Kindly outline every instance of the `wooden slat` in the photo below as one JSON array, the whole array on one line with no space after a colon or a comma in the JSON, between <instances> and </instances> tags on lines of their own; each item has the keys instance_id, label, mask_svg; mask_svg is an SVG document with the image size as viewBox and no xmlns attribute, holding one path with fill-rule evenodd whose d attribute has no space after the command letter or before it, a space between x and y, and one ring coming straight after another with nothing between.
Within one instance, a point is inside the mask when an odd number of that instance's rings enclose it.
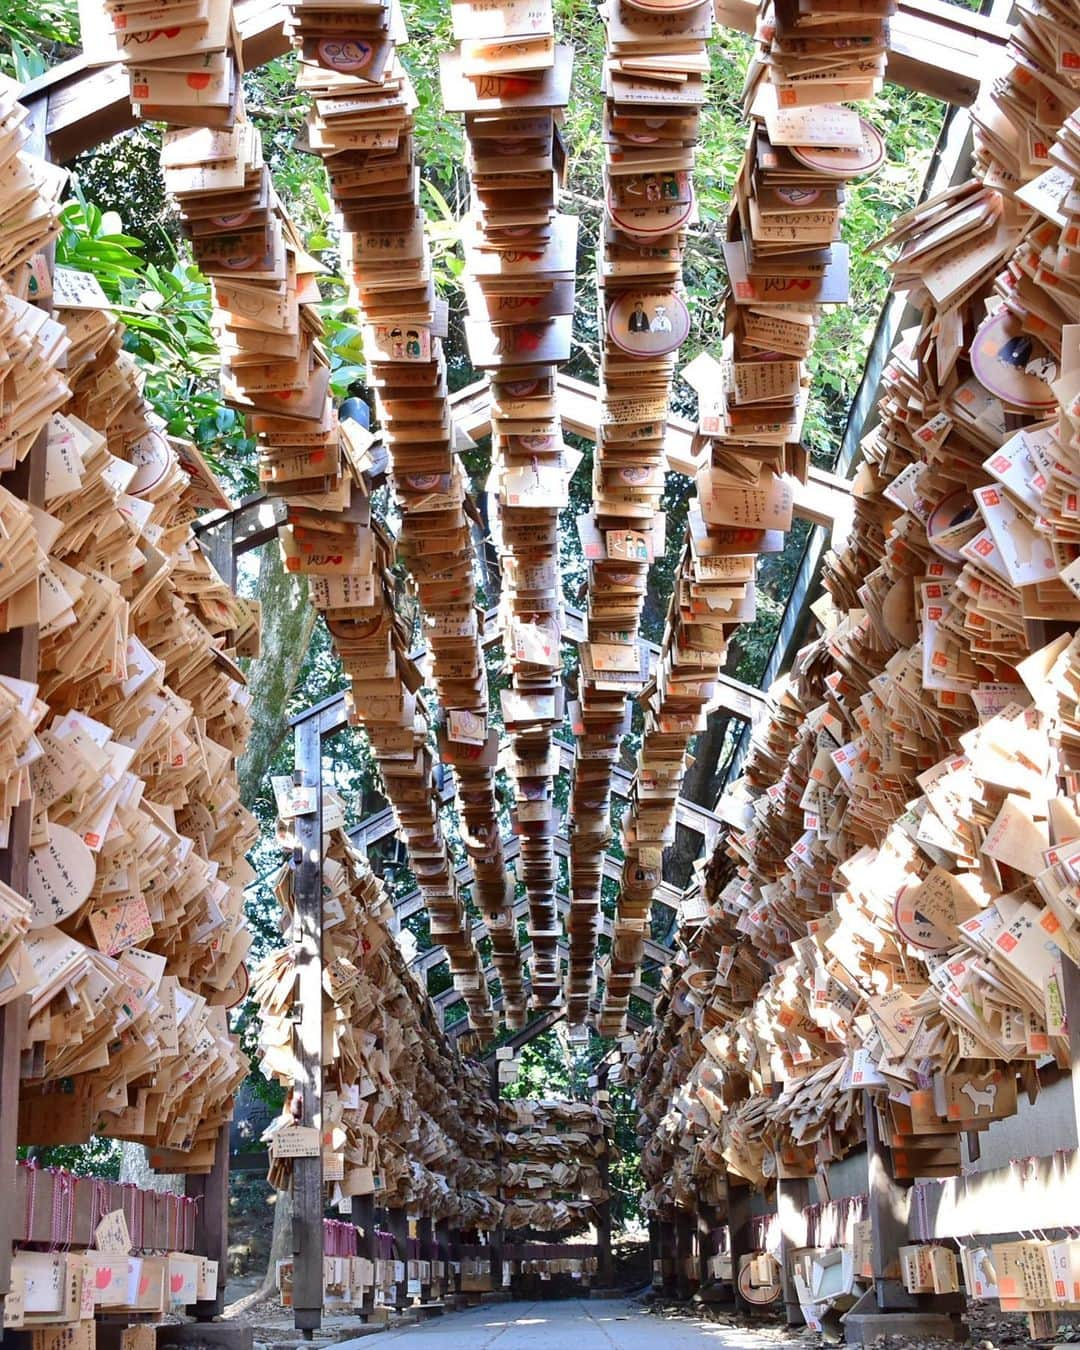
<instances>
[{"instance_id":1,"label":"wooden slat","mask_svg":"<svg viewBox=\"0 0 1080 1350\"><path fill-rule=\"evenodd\" d=\"M12 1202L3 1206L11 1222L11 1237L14 1242L42 1245L53 1244L57 1241L53 1226L54 1211L58 1214L66 1232L67 1215L59 1212L65 1205L55 1194L59 1174L49 1169L17 1166L7 1194ZM107 1180L100 1183L105 1188L97 1218L110 1210L125 1209L133 1238L139 1238L138 1225L142 1226L140 1250L199 1250L194 1242L189 1247L184 1243L182 1225L178 1238L174 1195L129 1186L116 1181ZM75 1247L92 1246L94 1241L93 1177L72 1177L70 1242ZM33 1204L27 1193L33 1178Z\"/></svg>"},{"instance_id":2,"label":"wooden slat","mask_svg":"<svg viewBox=\"0 0 1080 1350\"><path fill-rule=\"evenodd\" d=\"M945 1180L917 1182L910 1214L909 1233L913 1241L933 1241L975 1236L991 1236L1076 1226L1080 1188L1080 1149L1061 1150L1050 1157L1017 1160L1004 1167Z\"/></svg>"}]
</instances>

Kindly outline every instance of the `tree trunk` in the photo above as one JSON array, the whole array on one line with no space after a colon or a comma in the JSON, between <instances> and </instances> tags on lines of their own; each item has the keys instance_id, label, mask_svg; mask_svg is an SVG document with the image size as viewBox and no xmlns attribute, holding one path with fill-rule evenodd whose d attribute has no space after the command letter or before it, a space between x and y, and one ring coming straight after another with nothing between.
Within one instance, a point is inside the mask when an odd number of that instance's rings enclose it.
<instances>
[{"instance_id":1,"label":"tree trunk","mask_svg":"<svg viewBox=\"0 0 1080 1350\"><path fill-rule=\"evenodd\" d=\"M183 1194L185 1189L185 1177L181 1174L166 1174L154 1172L150 1166L148 1150L143 1145L130 1141L120 1141L121 1158L120 1175L120 1182L137 1184L140 1188L162 1193L171 1192Z\"/></svg>"},{"instance_id":2,"label":"tree trunk","mask_svg":"<svg viewBox=\"0 0 1080 1350\"><path fill-rule=\"evenodd\" d=\"M266 774L288 730L287 708L305 660L316 615L309 602L306 580L286 574L277 544L267 544L260 552L257 596L262 603L262 639L260 656L252 662L247 674L253 724L250 739L238 766L241 799L249 808L264 788Z\"/></svg>"},{"instance_id":3,"label":"tree trunk","mask_svg":"<svg viewBox=\"0 0 1080 1350\"><path fill-rule=\"evenodd\" d=\"M719 776L720 760L730 719L721 712L709 717L707 729L698 736L694 760L686 772L681 789L681 796L693 803L712 808L720 789ZM689 883L693 863L701 853L702 839L700 835L682 825L677 825L675 839L664 859L664 879L680 889Z\"/></svg>"},{"instance_id":4,"label":"tree trunk","mask_svg":"<svg viewBox=\"0 0 1080 1350\"><path fill-rule=\"evenodd\" d=\"M261 1292L271 1289L276 1284L276 1271L278 1261L288 1259L292 1254L292 1229L293 1207L291 1190L278 1191L274 1209L274 1219L270 1250Z\"/></svg>"}]
</instances>

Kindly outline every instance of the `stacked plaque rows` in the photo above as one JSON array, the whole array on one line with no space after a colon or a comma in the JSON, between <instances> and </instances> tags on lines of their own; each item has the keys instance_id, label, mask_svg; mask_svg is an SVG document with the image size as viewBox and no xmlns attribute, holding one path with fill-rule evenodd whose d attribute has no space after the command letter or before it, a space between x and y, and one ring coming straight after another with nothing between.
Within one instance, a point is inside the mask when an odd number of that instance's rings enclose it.
<instances>
[{"instance_id":1,"label":"stacked plaque rows","mask_svg":"<svg viewBox=\"0 0 1080 1350\"><path fill-rule=\"evenodd\" d=\"M452 6L457 51L442 58L443 102L447 112L465 114L472 199L465 246L468 345L472 363L489 374L492 398L492 487L499 504L498 528L502 575L499 615L510 687L501 693L502 715L510 743L504 762L514 785L514 831L520 840L520 877L528 897L532 1000L540 1006L557 1003L562 993L558 959L557 864L553 845L559 822L553 791L560 760L552 737L564 717L557 524L577 457L563 443L555 386L556 365L569 358L576 261L576 220L556 212L556 197L564 157L559 123L570 92L572 49L555 44L550 1L493 6L464 0Z\"/></svg>"},{"instance_id":2,"label":"stacked plaque rows","mask_svg":"<svg viewBox=\"0 0 1080 1350\"><path fill-rule=\"evenodd\" d=\"M430 674L441 707L436 715L440 759L453 767L464 826L463 837L474 875L474 902L487 923L508 1017L516 1024L524 1015L524 989L520 955L494 794L498 735L488 724L487 678L482 644L483 616L477 611L467 482L456 450L469 441L452 424L441 338L445 333L446 307L436 297L419 193L412 118L415 97L396 51L406 37L397 6L366 3L353 5L291 5L290 33L300 53L299 86L313 98L308 120L308 143L324 158L343 232L343 253L349 270L350 300L362 313L365 351L401 517L397 556L408 565L419 589ZM491 1030L469 919L450 885L431 907L432 933L447 947L453 972L470 999L474 1025ZM366 690L354 689L355 708L366 724L375 710Z\"/></svg>"},{"instance_id":3,"label":"stacked plaque rows","mask_svg":"<svg viewBox=\"0 0 1080 1350\"><path fill-rule=\"evenodd\" d=\"M1014 68L985 84L974 106L976 174L899 217L888 241L895 284L921 312L920 323L902 333L882 376L878 414L856 482L854 527L847 548L827 560L823 634L800 652L790 675L774 690L775 712L756 734L743 786L752 803L746 828L723 839L705 878L705 905L683 933L684 958L642 1064L644 1160L655 1205L671 1200L671 1178L710 1164L762 1186L771 1176L807 1176L863 1138L863 1088L898 1178L958 1175L966 1161L962 1136L1016 1113L1020 1097L1039 1093L1041 1067L1069 1061L1062 963L1080 956L1077 769L1080 555L1075 496L1080 468L1080 122L1080 22L1051 8L1021 14L1010 44Z\"/></svg>"},{"instance_id":4,"label":"stacked plaque rows","mask_svg":"<svg viewBox=\"0 0 1080 1350\"><path fill-rule=\"evenodd\" d=\"M323 791L323 981L325 1017L336 1029L323 1057L323 1177L331 1186L331 1202L346 1208L352 1196L378 1194L380 1203L417 1209L434 1218L451 1218L463 1228L495 1226L500 1208L497 1198L498 1170L488 1159L495 1148L494 1113L483 1068L459 1057L437 1025L433 1006L408 969L392 931L395 925L392 901L344 832L341 801ZM294 1046L296 953L291 944L269 954L254 973L253 992L261 1007L260 1062L263 1072L292 1092L295 1070ZM270 1181L280 1189L288 1187L297 1131L289 1101L266 1132L271 1154ZM294 911L292 888L296 870L286 863L274 883L289 931ZM311 796L286 805L285 833L294 828L293 809L314 807Z\"/></svg>"},{"instance_id":5,"label":"stacked plaque rows","mask_svg":"<svg viewBox=\"0 0 1080 1350\"><path fill-rule=\"evenodd\" d=\"M355 719L366 727L440 937L477 1025L492 1030L490 998L438 817L430 718L418 691L423 679L408 655L412 634L402 617L403 601L386 580L394 548L371 517L370 494L384 467L373 438L348 404L340 420L329 393L330 364L322 347L317 276L325 269L307 254L273 187L257 130L245 117L241 91L216 112L201 101L162 108L138 98L147 74L127 52L141 46L125 22L116 26L115 42L132 78L132 94L142 115L169 118L162 154L166 185L176 199L197 260L214 285L216 333L223 359L222 384L227 401L246 415L258 440L260 477L268 493L287 500L287 522L278 534L287 570L308 580L310 599L324 616L355 693ZM315 95L307 137L345 176L334 184L348 228L348 192L354 189L367 205L373 200L370 182L350 183L346 151L396 147L406 129L412 91L395 61L389 13L366 5L343 21L358 31L341 36L342 10L300 5L307 36L294 21L301 52L300 83ZM234 28L198 20L179 24L160 53L163 68L193 71L220 53L229 71L240 68ZM406 321L400 338L392 326L372 332L368 347L373 360L421 365L419 331ZM373 245L381 259L423 249L422 224L413 198L413 230L381 235ZM353 81L354 69L371 70L373 62L382 80ZM375 100L377 128L369 130L371 100ZM519 963L507 962L506 978L511 981ZM425 328L422 340L430 357L431 333ZM387 195L393 190L393 172L386 169ZM371 35L383 23L379 42Z\"/></svg>"},{"instance_id":6,"label":"stacked plaque rows","mask_svg":"<svg viewBox=\"0 0 1080 1350\"><path fill-rule=\"evenodd\" d=\"M0 627L9 648L36 629L36 660L24 679L0 679L0 723L3 727L0 844L27 863L26 895L0 885L3 930L0 999L26 998L28 1012L17 1084L19 1141L39 1145L85 1143L93 1134L136 1140L170 1171L208 1171L245 1067L225 1013L246 989L243 889L253 875L243 856L255 836L254 821L239 802L235 765L248 733L247 694L235 657L257 652L258 607L236 600L197 549L189 524L200 512L225 500L195 449L170 437L142 395L142 376L123 346L123 327L92 275L47 265L42 249L57 232L56 204L67 176L28 153L26 115L8 81L0 91L0 161L11 190L0 214L0 398L5 410L0 458Z\"/></svg>"},{"instance_id":7,"label":"stacked plaque rows","mask_svg":"<svg viewBox=\"0 0 1080 1350\"><path fill-rule=\"evenodd\" d=\"M583 646L579 688L581 726L573 789L576 849L572 870L573 903L584 908L598 902L612 764L627 726L626 695L641 695L646 728L635 783L622 826L624 861L615 934L606 979L602 1025L619 1027L624 1019L647 928L653 892L660 883L666 812L648 805L655 792L677 797L685 740L672 760L662 666L649 678L648 657L638 634L650 563L664 553L664 516L659 510L666 470L664 439L676 351L690 331L690 318L682 290L681 265L688 228L695 216L693 172L713 16L709 4L612 0L602 8L607 42L604 70L605 222L603 248L597 260L601 343L601 409L594 466L594 511L579 523L589 563L588 640ZM589 931L571 932L573 1012L585 1013L595 944Z\"/></svg>"},{"instance_id":8,"label":"stacked plaque rows","mask_svg":"<svg viewBox=\"0 0 1080 1350\"><path fill-rule=\"evenodd\" d=\"M624 830L637 853L628 850L603 1015L606 1030L619 1031L640 960L652 893L660 879L661 849L674 838L674 813L690 738L701 729L733 628L755 618L755 564L760 553L780 551L792 514L792 474L806 477L806 452L799 443L809 387L805 362L813 343L818 310L847 300L847 247L838 242L844 183L879 166L885 156L881 138L864 119L834 100L867 96L879 87L885 60L887 3L844 14L826 4L763 6L759 21L759 45L747 80L746 105L752 128L733 199L725 255L730 284L720 360L703 352L681 373L699 397L698 447L702 460L658 669L645 695L646 731ZM658 302L630 291L625 327L643 329L639 342L653 342L651 310ZM674 165L658 178L661 201L667 183L673 210L690 195ZM619 322L612 336L631 341Z\"/></svg>"},{"instance_id":9,"label":"stacked plaque rows","mask_svg":"<svg viewBox=\"0 0 1080 1350\"><path fill-rule=\"evenodd\" d=\"M597 1160L605 1153L611 1124L610 1112L586 1102L519 1099L499 1104L500 1194L504 1204L501 1225L507 1231L526 1230L567 1236L585 1231L589 1224L597 1222L597 1205L608 1199L608 1191L601 1176Z\"/></svg>"}]
</instances>

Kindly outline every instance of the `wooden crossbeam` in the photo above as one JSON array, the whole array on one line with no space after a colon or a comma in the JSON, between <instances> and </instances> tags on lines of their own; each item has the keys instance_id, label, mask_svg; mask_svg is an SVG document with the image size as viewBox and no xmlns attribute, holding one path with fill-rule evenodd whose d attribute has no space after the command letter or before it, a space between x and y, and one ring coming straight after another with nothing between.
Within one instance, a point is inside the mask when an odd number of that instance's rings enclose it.
<instances>
[{"instance_id":1,"label":"wooden crossbeam","mask_svg":"<svg viewBox=\"0 0 1080 1350\"><path fill-rule=\"evenodd\" d=\"M853 509L850 482L821 468L811 467L806 484L796 483L794 487L794 513L798 517L826 527L842 539L847 533ZM564 428L595 443L598 432L600 404L597 386L560 373L557 378L558 407ZM671 413L668 418L665 446L669 470L693 477L708 457L707 449L695 454L693 443L696 428L690 420ZM490 395L485 385L470 386L459 394L469 396L455 407L455 422L475 438L486 436L491 430Z\"/></svg>"},{"instance_id":2,"label":"wooden crossbeam","mask_svg":"<svg viewBox=\"0 0 1080 1350\"><path fill-rule=\"evenodd\" d=\"M425 973L436 968L448 959L442 947L436 946L417 954L409 964L414 971ZM673 949L646 938L645 955L662 966L667 964L673 954ZM513 905L514 918L521 918L528 914L528 898L524 897ZM561 916L568 913L571 903L569 897L559 893L555 898ZM474 943L485 936L487 926L479 920L472 925L472 936ZM604 935L611 936L613 929L613 922L606 915L602 917L601 930Z\"/></svg>"},{"instance_id":3,"label":"wooden crossbeam","mask_svg":"<svg viewBox=\"0 0 1080 1350\"><path fill-rule=\"evenodd\" d=\"M977 97L980 81L993 74L1003 59L1009 30L1007 24L938 0L900 0L897 13L890 18L888 66L887 77L890 81L959 106L970 106ZM758 9L757 0L716 0L715 10L718 21L725 26L751 35L755 30Z\"/></svg>"},{"instance_id":4,"label":"wooden crossbeam","mask_svg":"<svg viewBox=\"0 0 1080 1350\"><path fill-rule=\"evenodd\" d=\"M889 80L951 103L967 106L974 101L980 80L992 73L1002 61L1008 30L1003 24L937 0L900 0L899 11L890 22ZM130 109L128 76L120 64L92 68L81 55L50 70L26 86L20 100L28 106L48 100L46 131L52 160L63 164L136 124ZM284 33L285 7L279 0L237 0L235 7L245 69L251 70L288 51L290 44ZM757 0L716 0L717 17L723 25L748 33L755 31Z\"/></svg>"},{"instance_id":5,"label":"wooden crossbeam","mask_svg":"<svg viewBox=\"0 0 1080 1350\"><path fill-rule=\"evenodd\" d=\"M424 909L425 902L420 889L414 889L394 903L399 919L403 920ZM654 895L654 900L670 909L678 909L683 893L668 883L662 883ZM605 855L603 870L604 876L617 881L621 878L621 863L609 855ZM508 862L517 856L521 842L515 837L503 842L504 856ZM471 864L467 862L455 869L455 876L460 884L465 885L471 881L473 876ZM554 839L554 849L559 856L568 857L570 853L570 841L565 837L556 835ZM363 823L350 829L350 838L358 841L364 828ZM394 833L388 829L387 834Z\"/></svg>"},{"instance_id":6,"label":"wooden crossbeam","mask_svg":"<svg viewBox=\"0 0 1080 1350\"><path fill-rule=\"evenodd\" d=\"M1072 1227L1077 1219L1076 1197L1080 1192L1080 1150L1063 1149L1048 1157L1016 1159L1007 1166L941 1181L919 1182L917 1202L910 1207L909 1231L912 1241L935 1241L980 1235L987 1236L1024 1231Z\"/></svg>"}]
</instances>

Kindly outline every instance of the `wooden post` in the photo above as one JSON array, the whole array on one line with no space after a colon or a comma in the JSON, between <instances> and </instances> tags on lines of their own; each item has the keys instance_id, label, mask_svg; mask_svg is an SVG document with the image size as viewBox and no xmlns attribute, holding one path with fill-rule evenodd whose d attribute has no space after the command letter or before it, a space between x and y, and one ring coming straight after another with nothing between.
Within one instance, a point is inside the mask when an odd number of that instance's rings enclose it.
<instances>
[{"instance_id":1,"label":"wooden post","mask_svg":"<svg viewBox=\"0 0 1080 1350\"><path fill-rule=\"evenodd\" d=\"M605 1127L603 1142L603 1151L598 1160L598 1169L601 1185L606 1193L605 1198L598 1206L597 1231L597 1286L603 1290L611 1290L614 1281L611 1208L609 1189L610 1183L610 1158L611 1140ZM598 1090L607 1092L609 1066L605 1064L597 1072Z\"/></svg>"},{"instance_id":2,"label":"wooden post","mask_svg":"<svg viewBox=\"0 0 1080 1350\"><path fill-rule=\"evenodd\" d=\"M660 1219L659 1224L660 1246L662 1266L661 1284L664 1295L673 1297L676 1292L676 1268L677 1262L674 1224L672 1220Z\"/></svg>"},{"instance_id":3,"label":"wooden post","mask_svg":"<svg viewBox=\"0 0 1080 1350\"><path fill-rule=\"evenodd\" d=\"M432 1248L433 1240L432 1221L429 1216L423 1216L417 1220L417 1233L419 1248L419 1259L430 1263L433 1258ZM432 1278L430 1272L425 1280L421 1273L420 1301L425 1304L430 1303L432 1298Z\"/></svg>"},{"instance_id":4,"label":"wooden post","mask_svg":"<svg viewBox=\"0 0 1080 1350\"><path fill-rule=\"evenodd\" d=\"M448 1233L447 1261L455 1263L456 1269L448 1274L451 1290L456 1296L460 1296L462 1283L460 1266L461 1258L461 1230L455 1225L449 1225Z\"/></svg>"},{"instance_id":5,"label":"wooden post","mask_svg":"<svg viewBox=\"0 0 1080 1350\"><path fill-rule=\"evenodd\" d=\"M212 1169L209 1174L190 1174L185 1179L185 1195L197 1201L194 1251L219 1263L215 1297L192 1304L188 1310L198 1321L209 1321L223 1314L228 1269L228 1217L230 1150L230 1129L227 1123L219 1132ZM209 559L223 582L235 592L236 582L236 561L233 549L233 524L231 514L215 529L208 552Z\"/></svg>"},{"instance_id":6,"label":"wooden post","mask_svg":"<svg viewBox=\"0 0 1080 1350\"><path fill-rule=\"evenodd\" d=\"M745 1185L733 1185L730 1173L727 1179L727 1217L732 1268L732 1284L736 1307L745 1312L752 1312L754 1307L741 1298L739 1291L739 1274L740 1258L749 1252L750 1188Z\"/></svg>"},{"instance_id":7,"label":"wooden post","mask_svg":"<svg viewBox=\"0 0 1080 1350\"><path fill-rule=\"evenodd\" d=\"M1072 1071L1071 1078L1074 1112L1078 1136L1080 1136L1080 969L1068 957L1063 955L1062 962L1065 1006L1069 1032Z\"/></svg>"},{"instance_id":8,"label":"wooden post","mask_svg":"<svg viewBox=\"0 0 1080 1350\"><path fill-rule=\"evenodd\" d=\"M221 1315L224 1309L224 1296L227 1277L228 1230L229 1128L227 1124L219 1131L212 1168L208 1174L191 1174L185 1178L185 1192L188 1197L196 1199L194 1251L218 1262L216 1292L213 1298L196 1302L187 1309L199 1321L209 1321Z\"/></svg>"},{"instance_id":9,"label":"wooden post","mask_svg":"<svg viewBox=\"0 0 1080 1350\"><path fill-rule=\"evenodd\" d=\"M715 1249L714 1230L716 1225L715 1208L711 1203L699 1202L697 1217L698 1277L699 1288L704 1288L714 1282L709 1267L709 1263Z\"/></svg>"},{"instance_id":10,"label":"wooden post","mask_svg":"<svg viewBox=\"0 0 1080 1350\"><path fill-rule=\"evenodd\" d=\"M869 1210L874 1288L879 1311L908 1311L918 1308L917 1297L907 1292L900 1280L899 1247L908 1242L908 1219L909 1191L897 1184L891 1174L887 1149L879 1134L877 1118L872 1094L867 1091L864 1095L864 1106L867 1148Z\"/></svg>"},{"instance_id":11,"label":"wooden post","mask_svg":"<svg viewBox=\"0 0 1080 1350\"><path fill-rule=\"evenodd\" d=\"M659 1272L661 1267L663 1253L662 1249L661 1226L660 1220L652 1218L648 1222L650 1266L650 1280L653 1290L659 1290L662 1286L662 1279Z\"/></svg>"},{"instance_id":12,"label":"wooden post","mask_svg":"<svg viewBox=\"0 0 1080 1350\"><path fill-rule=\"evenodd\" d=\"M12 1000L0 1009L0 1195L12 1196L15 1191L21 1049L31 1001L28 995ZM0 851L0 879L21 895L27 895L32 812L32 804L24 801L11 816L8 848ZM22 461L0 478L5 488L15 496L36 507L44 507L48 432L43 429ZM0 635L0 673L35 684L38 680L39 636L37 625L28 625ZM48 161L47 133L48 95L30 104L24 126L26 134L23 150ZM0 1205L0 1310L10 1287L14 1215L11 1204ZM44 251L50 275L53 269L56 248L52 244Z\"/></svg>"},{"instance_id":13,"label":"wooden post","mask_svg":"<svg viewBox=\"0 0 1080 1350\"><path fill-rule=\"evenodd\" d=\"M688 1209L678 1205L675 1216L676 1272L676 1287L678 1297L682 1300L688 1300L691 1294L691 1271L694 1261L694 1243L696 1224L696 1219Z\"/></svg>"},{"instance_id":14,"label":"wooden post","mask_svg":"<svg viewBox=\"0 0 1080 1350\"><path fill-rule=\"evenodd\" d=\"M500 1225L490 1231L489 1239L492 1288L496 1292L503 1290L503 1249L505 1238L504 1229ZM503 1161L502 1152L502 1128L499 1113L500 1109L501 1091L498 1061L494 1061L490 1069L490 1077L491 1093L496 1112L496 1167L501 1181Z\"/></svg>"},{"instance_id":15,"label":"wooden post","mask_svg":"<svg viewBox=\"0 0 1080 1350\"><path fill-rule=\"evenodd\" d=\"M294 1029L296 1069L294 1092L301 1125L317 1128L321 1139L322 1115L322 867L321 736L317 719L310 718L295 725L295 771L302 784L315 787L316 812L296 817L297 856L294 877L294 923L293 938L297 969L297 1001L300 1017ZM307 1340L321 1325L323 1294L323 1170L321 1148L315 1157L293 1159L294 1324Z\"/></svg>"},{"instance_id":16,"label":"wooden post","mask_svg":"<svg viewBox=\"0 0 1080 1350\"><path fill-rule=\"evenodd\" d=\"M778 1179L776 1185L776 1203L781 1234L780 1249L778 1254L782 1292L788 1326L799 1326L804 1324L791 1269L791 1251L806 1245L806 1225L803 1212L809 1203L809 1182L805 1179Z\"/></svg>"},{"instance_id":17,"label":"wooden post","mask_svg":"<svg viewBox=\"0 0 1080 1350\"><path fill-rule=\"evenodd\" d=\"M441 1294L444 1298L453 1291L451 1276L449 1268L450 1252L450 1232L448 1220L444 1218L436 1221L434 1227L434 1234L435 1248L434 1259L443 1263L444 1270L441 1279Z\"/></svg>"},{"instance_id":18,"label":"wooden post","mask_svg":"<svg viewBox=\"0 0 1080 1350\"><path fill-rule=\"evenodd\" d=\"M389 1232L393 1235L395 1260L403 1263L403 1277L394 1283L394 1305L399 1311L404 1309L408 1302L407 1279L408 1245L408 1219L407 1210L403 1207L394 1207L387 1210Z\"/></svg>"},{"instance_id":19,"label":"wooden post","mask_svg":"<svg viewBox=\"0 0 1080 1350\"><path fill-rule=\"evenodd\" d=\"M354 1225L358 1230L358 1256L365 1258L373 1264L376 1258L376 1249L374 1207L373 1194L354 1196L351 1202L351 1218ZM359 1315L363 1321L367 1320L374 1307L374 1282L365 1289Z\"/></svg>"}]
</instances>

